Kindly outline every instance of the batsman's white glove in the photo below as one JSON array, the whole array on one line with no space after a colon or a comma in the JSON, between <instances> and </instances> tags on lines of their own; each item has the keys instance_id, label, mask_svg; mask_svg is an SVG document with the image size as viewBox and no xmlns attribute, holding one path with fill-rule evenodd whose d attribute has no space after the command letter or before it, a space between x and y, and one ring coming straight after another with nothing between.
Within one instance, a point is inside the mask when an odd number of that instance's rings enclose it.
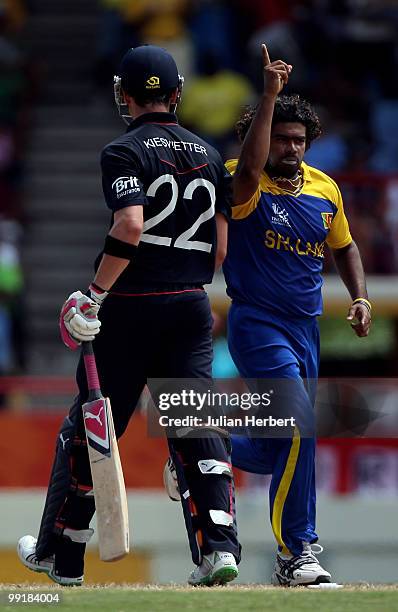
<instances>
[{"instance_id":1,"label":"batsman's white glove","mask_svg":"<svg viewBox=\"0 0 398 612\"><path fill-rule=\"evenodd\" d=\"M76 350L81 344L81 342L94 340L95 336L99 333L101 324L97 316L101 304L92 297L85 295L80 291L76 291L69 296L62 307L59 321L61 336L64 343L69 349Z\"/></svg>"}]
</instances>

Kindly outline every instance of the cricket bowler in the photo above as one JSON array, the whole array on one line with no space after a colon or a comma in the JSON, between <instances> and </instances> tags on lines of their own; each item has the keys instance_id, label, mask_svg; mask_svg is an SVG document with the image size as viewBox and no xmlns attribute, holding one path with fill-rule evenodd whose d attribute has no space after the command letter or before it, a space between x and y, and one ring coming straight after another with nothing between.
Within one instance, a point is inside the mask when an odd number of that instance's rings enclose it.
<instances>
[{"instance_id":1,"label":"cricket bowler","mask_svg":"<svg viewBox=\"0 0 398 612\"><path fill-rule=\"evenodd\" d=\"M293 67L280 60L271 62L263 44L264 90L257 107L246 110L236 126L242 145L240 157L225 164L233 176L234 201L229 229L227 256L223 267L231 304L228 317L228 338L230 353L242 377L260 382L272 379L277 382L286 379L295 386L290 402L296 402L303 413L313 416L319 365L319 333L317 317L322 314L322 273L325 243L331 251L338 271L353 300L347 317L358 337L368 336L371 322L371 310L359 251L351 236L339 188L331 178L303 161L305 152L321 133L319 119L311 105L296 95L288 96L280 95ZM300 428L296 426L292 437L256 437L253 429L248 436L232 436L232 461L234 466L249 472L272 475L269 493L271 525L278 548L271 584L284 586L317 585L331 582L331 574L319 564L316 554L322 551L315 528L316 504L315 473L315 436L300 435ZM173 484L173 472L170 464L165 479L172 496L177 497Z\"/></svg>"}]
</instances>

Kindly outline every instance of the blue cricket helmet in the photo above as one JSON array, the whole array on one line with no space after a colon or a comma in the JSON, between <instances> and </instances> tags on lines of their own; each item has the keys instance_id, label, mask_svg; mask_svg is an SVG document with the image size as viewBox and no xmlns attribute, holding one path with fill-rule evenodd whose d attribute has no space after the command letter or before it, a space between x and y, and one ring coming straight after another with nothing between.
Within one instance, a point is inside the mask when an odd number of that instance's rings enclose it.
<instances>
[{"instance_id":1,"label":"blue cricket helmet","mask_svg":"<svg viewBox=\"0 0 398 612\"><path fill-rule=\"evenodd\" d=\"M178 102L180 98L184 79L179 75L176 63L172 55L162 48L154 45L143 45L138 47L129 49L122 59L118 75L114 77L115 99L122 118L128 122L132 119L129 114L123 114L121 107L125 105L122 90L133 97L138 96L149 100L153 97L166 93L174 89L178 89ZM171 109L174 113L177 104Z\"/></svg>"},{"instance_id":2,"label":"blue cricket helmet","mask_svg":"<svg viewBox=\"0 0 398 612\"><path fill-rule=\"evenodd\" d=\"M120 69L121 85L124 91L131 95L138 94L142 95L154 93L155 94L161 94L178 87L179 81L179 76L177 66L173 57L163 48L152 45L143 45L129 50L124 56L121 62Z\"/></svg>"}]
</instances>

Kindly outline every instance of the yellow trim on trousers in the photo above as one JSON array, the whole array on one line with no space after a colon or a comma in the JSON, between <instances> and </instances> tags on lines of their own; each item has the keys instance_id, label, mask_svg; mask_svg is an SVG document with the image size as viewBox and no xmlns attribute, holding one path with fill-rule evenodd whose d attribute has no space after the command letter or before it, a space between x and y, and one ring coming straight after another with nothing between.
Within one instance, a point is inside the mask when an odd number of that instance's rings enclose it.
<instances>
[{"instance_id":1,"label":"yellow trim on trousers","mask_svg":"<svg viewBox=\"0 0 398 612\"><path fill-rule=\"evenodd\" d=\"M272 513L272 528L279 547L281 545L283 554L289 554L290 552L286 546L282 538L282 517L284 506L295 471L300 448L300 433L296 426L292 440L292 444L286 464L285 469L276 494L274 501Z\"/></svg>"}]
</instances>

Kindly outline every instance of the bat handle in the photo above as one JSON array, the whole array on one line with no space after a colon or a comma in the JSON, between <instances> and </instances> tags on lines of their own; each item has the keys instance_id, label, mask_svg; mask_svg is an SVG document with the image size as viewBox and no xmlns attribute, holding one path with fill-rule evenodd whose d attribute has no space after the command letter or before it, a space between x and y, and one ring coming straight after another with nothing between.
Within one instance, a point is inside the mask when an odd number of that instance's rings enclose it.
<instances>
[{"instance_id":1,"label":"bat handle","mask_svg":"<svg viewBox=\"0 0 398 612\"><path fill-rule=\"evenodd\" d=\"M92 342L83 342L82 345L83 356L86 373L88 387L89 393L89 401L96 399L98 399L102 397L99 380L94 353L93 349Z\"/></svg>"}]
</instances>

